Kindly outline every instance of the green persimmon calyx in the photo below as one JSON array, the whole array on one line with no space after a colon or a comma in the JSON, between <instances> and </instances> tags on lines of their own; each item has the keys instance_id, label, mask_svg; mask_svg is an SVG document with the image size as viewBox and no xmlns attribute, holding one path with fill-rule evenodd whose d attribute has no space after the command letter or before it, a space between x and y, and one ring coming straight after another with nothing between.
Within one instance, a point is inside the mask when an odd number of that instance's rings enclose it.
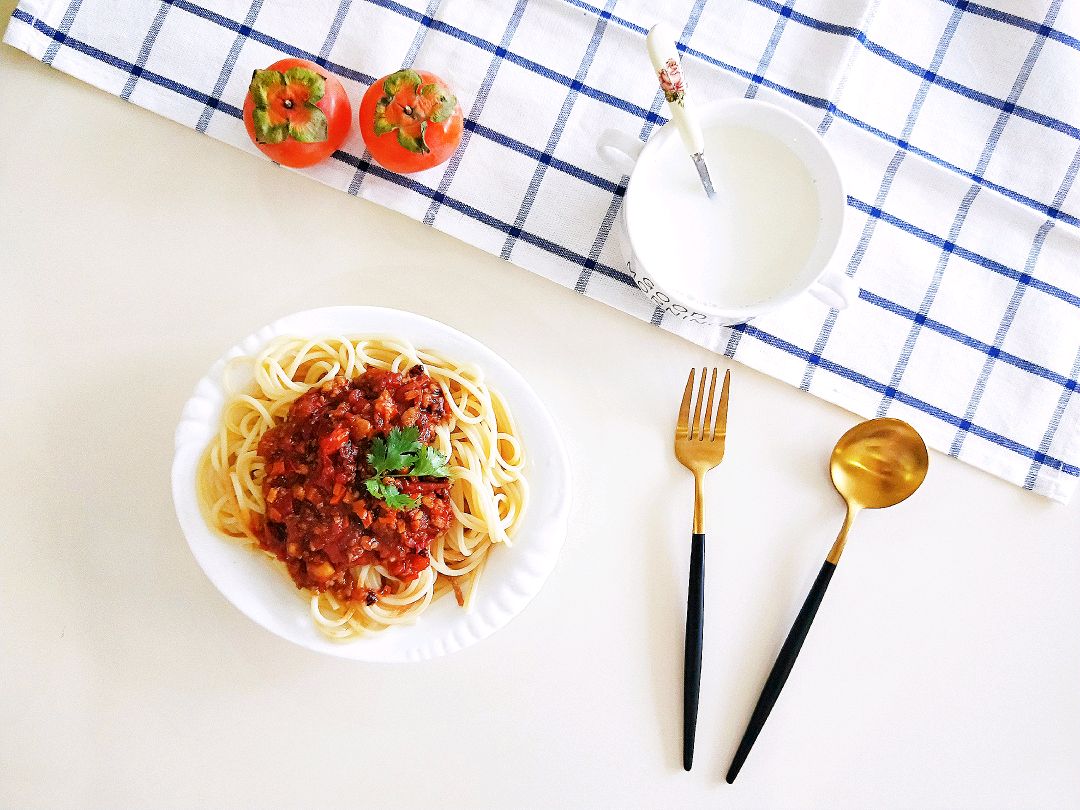
<instances>
[{"instance_id":1,"label":"green persimmon calyx","mask_svg":"<svg viewBox=\"0 0 1080 810\"><path fill-rule=\"evenodd\" d=\"M284 72L273 70L254 70L249 88L254 105L252 114L253 124L257 142L263 144L279 144L290 138L298 142L313 143L325 141L328 137L328 121L326 115L315 105L325 94L325 78L314 71L301 67L293 67Z\"/></svg>"},{"instance_id":2,"label":"green persimmon calyx","mask_svg":"<svg viewBox=\"0 0 1080 810\"><path fill-rule=\"evenodd\" d=\"M418 154L428 154L430 150L425 140L425 135L428 125L444 122L453 116L458 102L447 88L436 82L425 83L419 73L410 69L403 69L386 77L383 83L383 95L376 104L374 126L375 135L380 136L396 130L399 144L411 152Z\"/></svg>"}]
</instances>

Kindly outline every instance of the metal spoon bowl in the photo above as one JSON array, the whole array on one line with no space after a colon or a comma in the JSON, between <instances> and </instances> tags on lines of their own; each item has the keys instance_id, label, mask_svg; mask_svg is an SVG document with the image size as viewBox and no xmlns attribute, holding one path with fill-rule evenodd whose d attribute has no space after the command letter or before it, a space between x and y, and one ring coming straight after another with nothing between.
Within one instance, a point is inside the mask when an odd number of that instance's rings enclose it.
<instances>
[{"instance_id":1,"label":"metal spoon bowl","mask_svg":"<svg viewBox=\"0 0 1080 810\"><path fill-rule=\"evenodd\" d=\"M907 422L892 418L878 418L855 425L838 440L831 455L830 469L833 485L847 504L846 518L827 560L835 565L839 560L851 525L858 512L865 508L886 508L904 501L917 490L925 478L929 464L928 451L922 438Z\"/></svg>"},{"instance_id":2,"label":"metal spoon bowl","mask_svg":"<svg viewBox=\"0 0 1080 810\"><path fill-rule=\"evenodd\" d=\"M929 462L927 449L920 435L907 423L897 419L879 418L858 424L845 433L838 441L833 451L830 464L831 475L834 486L845 501L863 508L884 508L900 503L914 493L925 479Z\"/></svg>"}]
</instances>

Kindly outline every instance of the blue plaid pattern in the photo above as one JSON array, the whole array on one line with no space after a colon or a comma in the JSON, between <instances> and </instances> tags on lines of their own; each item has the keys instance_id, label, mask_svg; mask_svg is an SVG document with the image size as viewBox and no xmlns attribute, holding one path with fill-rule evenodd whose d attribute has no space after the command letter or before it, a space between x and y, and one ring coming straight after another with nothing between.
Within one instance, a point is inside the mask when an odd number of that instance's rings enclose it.
<instances>
[{"instance_id":1,"label":"blue plaid pattern","mask_svg":"<svg viewBox=\"0 0 1080 810\"><path fill-rule=\"evenodd\" d=\"M372 162L355 131L332 159L305 172L321 182L383 204L601 301L864 415L893 415L915 423L933 447L1038 493L1065 501L1080 477L1080 236L1080 199L1070 191L1080 168L1080 11L1062 0L1010 0L1007 10L965 0L675 0L662 4L628 0L313 0L297 20L293 5L267 0L23 0L14 13L4 41L96 86L251 152L239 113L250 72L286 55L310 59L341 78L355 101L377 76L411 63L439 72L456 87L466 116L463 146L447 164L419 175L397 176ZM857 305L837 313L805 299L747 325L730 328L694 326L655 308L632 286L616 223L627 181L598 158L593 147L602 131L615 127L646 138L665 121L663 104L644 56L643 36L657 14L678 31L688 77L698 97L756 97L785 107L816 127L840 161L850 198L839 260L862 289Z\"/></svg>"}]
</instances>

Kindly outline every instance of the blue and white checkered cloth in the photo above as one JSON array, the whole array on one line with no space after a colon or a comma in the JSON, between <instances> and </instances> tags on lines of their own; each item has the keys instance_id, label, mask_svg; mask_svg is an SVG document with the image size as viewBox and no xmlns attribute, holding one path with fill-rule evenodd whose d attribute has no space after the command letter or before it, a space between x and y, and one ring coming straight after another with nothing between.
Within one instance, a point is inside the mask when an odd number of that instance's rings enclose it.
<instances>
[{"instance_id":1,"label":"blue and white checkered cloth","mask_svg":"<svg viewBox=\"0 0 1080 810\"><path fill-rule=\"evenodd\" d=\"M995 6L960 0L664 0L503 0L22 0L8 27L5 41L76 77L252 153L239 114L251 73L286 54L315 60L342 79L355 104L372 79L411 63L442 75L456 90L467 118L463 146L449 163L419 175L399 177L370 162L356 129L333 159L304 172L327 185L381 203L519 265L866 416L890 414L916 424L931 446L1051 498L1066 500L1080 476L1080 256L1080 199L1069 191L1080 167L1080 5L1059 0L994 0ZM632 284L613 229L626 182L596 157L598 134L613 126L646 138L663 122L663 101L644 55L644 31L659 15L679 31L685 71L698 99L747 96L784 106L817 128L838 159L851 196L839 260L862 287L861 299L848 310L828 312L813 300L799 301L743 327L693 327L652 308Z\"/></svg>"}]
</instances>

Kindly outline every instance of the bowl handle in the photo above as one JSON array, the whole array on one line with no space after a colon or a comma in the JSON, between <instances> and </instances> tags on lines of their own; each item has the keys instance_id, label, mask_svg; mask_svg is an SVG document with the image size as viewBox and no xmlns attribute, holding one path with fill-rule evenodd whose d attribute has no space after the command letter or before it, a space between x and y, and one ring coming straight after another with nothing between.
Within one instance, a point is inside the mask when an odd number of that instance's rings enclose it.
<instances>
[{"instance_id":1,"label":"bowl handle","mask_svg":"<svg viewBox=\"0 0 1080 810\"><path fill-rule=\"evenodd\" d=\"M854 280L841 271L833 269L829 271L809 288L809 292L816 298L827 306L834 309L842 309L848 307L858 298L860 289Z\"/></svg>"},{"instance_id":2,"label":"bowl handle","mask_svg":"<svg viewBox=\"0 0 1080 810\"><path fill-rule=\"evenodd\" d=\"M609 165L627 175L631 174L635 164L645 144L641 141L620 130L609 129L601 134L597 142L597 152Z\"/></svg>"}]
</instances>

